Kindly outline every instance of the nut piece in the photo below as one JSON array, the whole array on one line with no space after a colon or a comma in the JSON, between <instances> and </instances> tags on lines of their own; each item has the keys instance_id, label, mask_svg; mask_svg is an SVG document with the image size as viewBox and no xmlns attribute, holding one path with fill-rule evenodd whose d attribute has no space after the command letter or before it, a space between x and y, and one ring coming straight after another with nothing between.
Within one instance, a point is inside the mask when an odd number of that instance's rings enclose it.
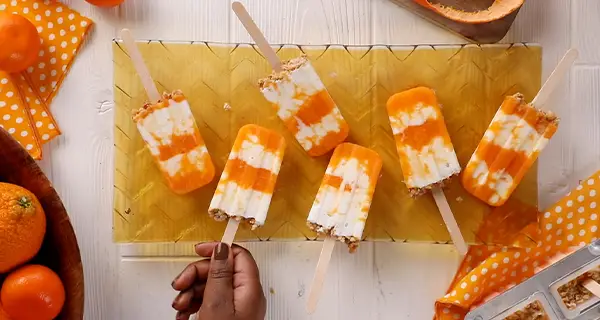
<instances>
[{"instance_id":1,"label":"nut piece","mask_svg":"<svg viewBox=\"0 0 600 320\"><path fill-rule=\"evenodd\" d=\"M581 275L575 279L565 284L558 288L558 292L561 297L563 302L567 308L567 309L571 310L575 309L578 305L582 304L591 299L594 295L583 286L584 281L591 279L595 281L600 282L600 266L597 267Z\"/></svg>"},{"instance_id":2,"label":"nut piece","mask_svg":"<svg viewBox=\"0 0 600 320\"><path fill-rule=\"evenodd\" d=\"M545 312L539 301L534 301L523 308L523 309L519 310L512 314L504 318L504 320L549 320L549 318Z\"/></svg>"}]
</instances>

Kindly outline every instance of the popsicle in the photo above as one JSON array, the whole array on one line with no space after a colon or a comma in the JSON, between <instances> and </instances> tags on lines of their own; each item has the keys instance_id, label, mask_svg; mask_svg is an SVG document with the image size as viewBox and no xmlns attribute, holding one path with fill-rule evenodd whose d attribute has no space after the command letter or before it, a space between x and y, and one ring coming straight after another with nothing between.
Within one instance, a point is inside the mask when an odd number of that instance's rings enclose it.
<instances>
[{"instance_id":1,"label":"popsicle","mask_svg":"<svg viewBox=\"0 0 600 320\"><path fill-rule=\"evenodd\" d=\"M493 206L500 206L504 204L518 185L527 171L537 159L539 154L545 147L558 128L559 119L553 112L536 109L547 101L551 93L570 68L578 54L576 50L572 49L565 55L531 104L527 104L522 94L517 94L506 97L491 122L483 137L469 161L462 176L462 184L466 190L481 200Z\"/></svg>"},{"instance_id":2,"label":"popsicle","mask_svg":"<svg viewBox=\"0 0 600 320\"><path fill-rule=\"evenodd\" d=\"M458 252L462 255L466 254L467 247L441 187L460 172L461 168L448 133L435 93L432 89L425 87L418 87L395 94L387 100L387 109L390 123L395 139L405 183L411 196L418 196L431 191Z\"/></svg>"},{"instance_id":3,"label":"popsicle","mask_svg":"<svg viewBox=\"0 0 600 320\"><path fill-rule=\"evenodd\" d=\"M379 155L373 150L350 143L343 143L336 148L330 161L307 220L308 227L319 233L333 237L347 244L351 252L357 248L367 219L372 198L382 165Z\"/></svg>"},{"instance_id":4,"label":"popsicle","mask_svg":"<svg viewBox=\"0 0 600 320\"><path fill-rule=\"evenodd\" d=\"M133 112L133 119L146 145L157 164L172 191L179 194L187 193L210 183L214 177L215 169L203 139L191 111L189 104L181 91L177 90L172 93L160 95L157 90L132 36L128 29L123 29L121 33L122 38L137 71L152 103L147 103L141 108Z\"/></svg>"},{"instance_id":5,"label":"popsicle","mask_svg":"<svg viewBox=\"0 0 600 320\"><path fill-rule=\"evenodd\" d=\"M260 89L264 96L275 108L279 117L285 124L287 128L310 156L319 156L328 152L344 141L348 135L349 129L337 106L329 94L315 70L305 55L282 63L282 71L273 73L266 78L259 80Z\"/></svg>"},{"instance_id":6,"label":"popsicle","mask_svg":"<svg viewBox=\"0 0 600 320\"><path fill-rule=\"evenodd\" d=\"M377 153L371 149L348 143L342 143L336 148L330 161L308 217L307 222L309 228L321 234L326 236L307 301L307 310L310 314L315 311L327 269L336 240L346 243L352 253L358 247L368 215L373 195L379 176L382 165L381 159Z\"/></svg>"},{"instance_id":7,"label":"popsicle","mask_svg":"<svg viewBox=\"0 0 600 320\"><path fill-rule=\"evenodd\" d=\"M387 101L387 108L389 119L395 139L405 183L411 195L416 196L423 194L437 186L441 186L454 176L460 174L461 168L448 133L435 93L432 89L424 87L417 87L394 95Z\"/></svg>"},{"instance_id":8,"label":"popsicle","mask_svg":"<svg viewBox=\"0 0 600 320\"><path fill-rule=\"evenodd\" d=\"M305 151L311 156L319 156L325 154L333 149L347 138L349 131L349 127L340 112L312 65L306 56L301 56L282 63L263 35L241 3L233 2L232 8L259 48L273 68L273 72L264 79L259 80L259 87L264 96L275 108L277 114Z\"/></svg>"},{"instance_id":9,"label":"popsicle","mask_svg":"<svg viewBox=\"0 0 600 320\"><path fill-rule=\"evenodd\" d=\"M284 139L279 133L256 125L250 124L242 127L239 131L209 207L209 215L218 221L223 221L229 219L230 223L235 223L243 220L249 223L253 229L264 225L284 154L286 144ZM227 238L223 242L230 244L234 237L226 232ZM233 236L238 226L227 226L234 227Z\"/></svg>"}]
</instances>

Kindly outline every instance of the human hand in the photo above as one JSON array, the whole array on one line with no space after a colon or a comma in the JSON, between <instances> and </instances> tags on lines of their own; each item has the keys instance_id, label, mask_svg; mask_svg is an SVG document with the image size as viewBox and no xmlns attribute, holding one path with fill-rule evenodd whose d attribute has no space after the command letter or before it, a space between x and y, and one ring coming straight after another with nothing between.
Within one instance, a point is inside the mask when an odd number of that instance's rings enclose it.
<instances>
[{"instance_id":1,"label":"human hand","mask_svg":"<svg viewBox=\"0 0 600 320\"><path fill-rule=\"evenodd\" d=\"M259 278L259 271L255 261L250 253L245 249L236 245L230 247L222 243L201 243L195 246L196 253L202 257L210 258L192 263L186 267L180 275L176 277L172 284L172 288L180 292L173 302L172 307L178 311L176 320L188 320L191 315L198 312L198 320L210 320L214 319L227 320L261 320L265 318L266 310L266 301Z\"/></svg>"}]
</instances>

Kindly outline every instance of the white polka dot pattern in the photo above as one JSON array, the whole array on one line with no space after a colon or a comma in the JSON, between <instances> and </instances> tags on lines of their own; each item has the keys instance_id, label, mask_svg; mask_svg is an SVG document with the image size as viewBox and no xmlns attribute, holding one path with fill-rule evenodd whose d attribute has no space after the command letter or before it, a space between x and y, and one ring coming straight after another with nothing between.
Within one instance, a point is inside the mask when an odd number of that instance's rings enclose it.
<instances>
[{"instance_id":1,"label":"white polka dot pattern","mask_svg":"<svg viewBox=\"0 0 600 320\"><path fill-rule=\"evenodd\" d=\"M57 1L46 1L24 0L14 1L0 0L0 11L4 11L22 15L28 19L35 25L40 36L42 45L38 55L40 60L20 75L10 75L0 72L0 126L6 130L36 159L41 158L41 145L49 141L60 133L58 127L47 108L50 104L67 73L71 63L91 25L92 21L84 17Z\"/></svg>"}]
</instances>

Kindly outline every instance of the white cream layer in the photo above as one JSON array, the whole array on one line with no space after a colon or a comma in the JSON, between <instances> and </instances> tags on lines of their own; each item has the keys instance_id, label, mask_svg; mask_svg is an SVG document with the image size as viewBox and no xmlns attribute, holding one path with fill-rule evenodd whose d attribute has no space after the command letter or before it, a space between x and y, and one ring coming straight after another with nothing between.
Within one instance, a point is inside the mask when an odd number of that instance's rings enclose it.
<instances>
[{"instance_id":1,"label":"white cream layer","mask_svg":"<svg viewBox=\"0 0 600 320\"><path fill-rule=\"evenodd\" d=\"M270 151L265 151L265 147L259 143L259 138L255 135L249 135L247 139L243 141L240 150L236 152L232 151L229 156L229 159L240 159L252 167L265 169L270 171L275 174L279 173L281 162L281 153L279 152L274 153Z\"/></svg>"},{"instance_id":2,"label":"white cream layer","mask_svg":"<svg viewBox=\"0 0 600 320\"><path fill-rule=\"evenodd\" d=\"M159 162L160 168L170 176L173 177L182 169L182 161L185 157L196 169L200 171L204 171L205 167L205 162L204 160L208 153L207 147L203 145L195 148L186 153L176 155L167 160Z\"/></svg>"},{"instance_id":3,"label":"white cream layer","mask_svg":"<svg viewBox=\"0 0 600 320\"><path fill-rule=\"evenodd\" d=\"M343 119L338 109L336 108L329 114L322 118L321 122L307 126L297 118L296 118L299 128L298 132L295 135L295 137L302 147L307 151L311 149L316 145L320 145L324 137L331 132L339 132L341 129L338 121Z\"/></svg>"},{"instance_id":4,"label":"white cream layer","mask_svg":"<svg viewBox=\"0 0 600 320\"><path fill-rule=\"evenodd\" d=\"M256 227L264 225L270 205L272 193L268 193L240 187L235 181L229 181L228 173L224 171L221 176L215 193L210 203L209 210L219 209L223 211L230 217L242 217L247 219L254 218ZM251 167L266 169L277 175L281 166L282 158L280 152L274 153L269 151L265 151L264 146L258 143L258 137L251 135L247 139L243 141L239 152L231 152L229 156L229 160L236 159L242 160Z\"/></svg>"},{"instance_id":5,"label":"white cream layer","mask_svg":"<svg viewBox=\"0 0 600 320\"><path fill-rule=\"evenodd\" d=\"M339 188L335 188L329 185L322 185L319 190L308 217L308 221L320 226L320 232L327 230L332 229L332 235L336 236L353 237L361 239L371 202L372 199L369 193L369 188L372 183L367 173L369 170L355 159L342 160L336 168L327 167L326 174L342 178L342 182ZM348 186L351 190L345 190Z\"/></svg>"},{"instance_id":6,"label":"white cream layer","mask_svg":"<svg viewBox=\"0 0 600 320\"><path fill-rule=\"evenodd\" d=\"M411 174L405 182L409 188L423 188L440 182L456 174L460 173L461 169L455 152L453 148L449 148L442 137L435 137L429 144L418 151L407 145L402 146L398 145L401 150L400 157L403 153L410 165Z\"/></svg>"},{"instance_id":7,"label":"white cream layer","mask_svg":"<svg viewBox=\"0 0 600 320\"><path fill-rule=\"evenodd\" d=\"M500 146L505 149L510 149L521 152L525 152L527 156L537 151L541 151L547 144L549 140L537 132L527 121L516 115L508 115L499 110L494 117L490 126L493 126L501 129L495 132L489 129L484 133L483 141L491 142L496 145Z\"/></svg>"},{"instance_id":8,"label":"white cream layer","mask_svg":"<svg viewBox=\"0 0 600 320\"><path fill-rule=\"evenodd\" d=\"M409 188L423 188L440 182L460 172L461 168L454 149L446 144L443 137L435 137L430 143L419 150L417 150L408 145L397 143L398 152L400 157L405 157L410 166L411 175L405 178L405 182ZM389 118L392 129L394 135L402 135L408 127L421 126L429 120L435 120L439 117L435 106L426 105L419 103L411 113L401 111L394 115L390 115Z\"/></svg>"},{"instance_id":9,"label":"white cream layer","mask_svg":"<svg viewBox=\"0 0 600 320\"><path fill-rule=\"evenodd\" d=\"M500 200L507 199L510 195L513 183L513 177L502 169L502 171L494 172L490 177L490 172L486 162L481 160L474 154L470 161L472 161L476 166L472 173L473 177L479 186L487 185L490 188L495 191L489 200L490 204L495 204L500 202Z\"/></svg>"},{"instance_id":10,"label":"white cream layer","mask_svg":"<svg viewBox=\"0 0 600 320\"><path fill-rule=\"evenodd\" d=\"M179 102L172 100L168 100L169 106L164 108L156 109L139 121L137 123L137 127L152 154L156 156L160 154L159 146L172 144L172 135L193 135L196 126L194 118L187 100Z\"/></svg>"},{"instance_id":11,"label":"white cream layer","mask_svg":"<svg viewBox=\"0 0 600 320\"><path fill-rule=\"evenodd\" d=\"M501 109L498 110L489 127L500 128L500 130L494 130L487 129L481 141L489 142L508 150L514 150L520 152L524 152L526 156L531 156L536 152L541 152L549 142L549 139L540 134L526 121L520 117L515 115L506 115ZM509 197L513 188L513 184L517 183L511 175L504 171L495 172L490 176L489 169L486 162L478 158L476 150L469 161L468 167L476 167L470 174L479 187L485 185L495 191L489 200L490 204L495 204Z\"/></svg>"},{"instance_id":12,"label":"white cream layer","mask_svg":"<svg viewBox=\"0 0 600 320\"><path fill-rule=\"evenodd\" d=\"M389 119L394 135L400 134L407 128L411 126L418 126L423 125L426 121L430 119L435 120L438 116L435 107L431 106L426 106L421 103L415 107L415 111L411 113L401 111L394 115L390 115Z\"/></svg>"},{"instance_id":13,"label":"white cream layer","mask_svg":"<svg viewBox=\"0 0 600 320\"><path fill-rule=\"evenodd\" d=\"M302 106L315 94L326 89L318 75L309 61L300 66L300 67L290 72L289 78L287 78L277 81L276 85L270 85L266 86L261 90L266 99L278 108L277 115L285 122L294 117L298 125L298 131L295 136L298 141L306 151L310 150L315 144L319 145L322 139L330 132L340 132L339 122L344 121L341 114L336 106L331 113L325 116L320 123L308 125L304 123L296 116Z\"/></svg>"}]
</instances>

